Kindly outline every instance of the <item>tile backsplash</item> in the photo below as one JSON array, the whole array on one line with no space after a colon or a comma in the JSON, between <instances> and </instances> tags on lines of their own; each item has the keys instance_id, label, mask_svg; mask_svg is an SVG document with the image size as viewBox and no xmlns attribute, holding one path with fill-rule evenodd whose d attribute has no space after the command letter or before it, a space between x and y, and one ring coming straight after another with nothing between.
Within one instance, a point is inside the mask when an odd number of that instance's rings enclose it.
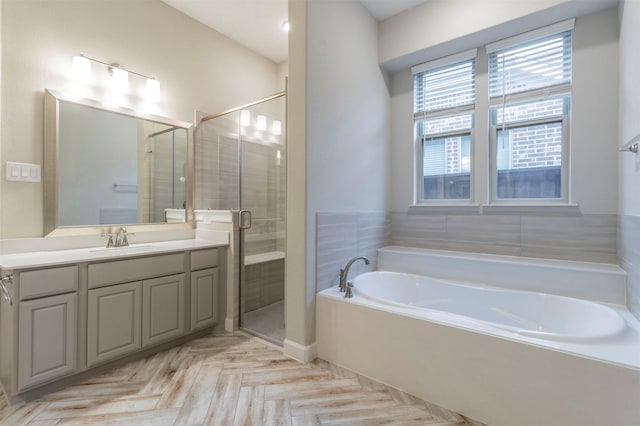
<instances>
[{"instance_id":1,"label":"tile backsplash","mask_svg":"<svg viewBox=\"0 0 640 426\"><path fill-rule=\"evenodd\" d=\"M366 266L361 262L354 264L349 275L353 277L362 272L377 269L377 248L391 245L531 257L609 263L621 263L628 274L628 303L632 312L640 318L640 247L637 243L640 239L640 217L608 215L554 216L538 216L515 214L506 215L440 214L420 214L404 212L318 212L316 226L317 237L316 270L317 292L336 285L339 280L339 271L350 258L363 255L371 259L371 265Z\"/></svg>"},{"instance_id":2,"label":"tile backsplash","mask_svg":"<svg viewBox=\"0 0 640 426\"><path fill-rule=\"evenodd\" d=\"M389 244L390 219L388 214L384 212L350 212L346 213L330 212L317 212L317 230L316 272L317 292L339 284L339 271L346 263L350 259L356 256L366 256L372 263L366 266L361 262L355 263L351 269L349 276L353 277L360 273L370 270L375 270L377 263L377 249Z\"/></svg>"},{"instance_id":3,"label":"tile backsplash","mask_svg":"<svg viewBox=\"0 0 640 426\"><path fill-rule=\"evenodd\" d=\"M405 246L520 256L609 263L617 263L616 237L618 217L613 215L551 216L506 215L420 214L401 212L391 213L391 244Z\"/></svg>"}]
</instances>

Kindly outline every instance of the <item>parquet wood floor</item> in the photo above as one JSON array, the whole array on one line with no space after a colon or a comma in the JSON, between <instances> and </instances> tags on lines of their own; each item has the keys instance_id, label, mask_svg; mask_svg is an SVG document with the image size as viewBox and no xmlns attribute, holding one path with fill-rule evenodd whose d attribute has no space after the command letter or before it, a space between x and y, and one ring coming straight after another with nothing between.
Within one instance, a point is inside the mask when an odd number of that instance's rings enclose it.
<instances>
[{"instance_id":1,"label":"parquet wood floor","mask_svg":"<svg viewBox=\"0 0 640 426\"><path fill-rule=\"evenodd\" d=\"M31 402L9 407L3 394L0 395L0 424L14 426L23 425L42 426L65 425L220 425L224 426L245 425L448 425L481 425L476 422L387 386L320 360L303 364L284 356L281 351L256 339L238 335L204 337L125 365L49 394Z\"/></svg>"}]
</instances>

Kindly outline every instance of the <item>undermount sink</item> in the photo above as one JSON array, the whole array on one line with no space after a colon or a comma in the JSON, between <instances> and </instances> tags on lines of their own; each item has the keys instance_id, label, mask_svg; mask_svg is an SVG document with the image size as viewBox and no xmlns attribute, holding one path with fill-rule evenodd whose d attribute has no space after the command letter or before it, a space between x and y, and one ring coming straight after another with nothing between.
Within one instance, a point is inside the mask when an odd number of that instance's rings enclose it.
<instances>
[{"instance_id":1,"label":"undermount sink","mask_svg":"<svg viewBox=\"0 0 640 426\"><path fill-rule=\"evenodd\" d=\"M147 245L143 245L141 246L134 246L114 247L93 249L89 251L93 253L106 254L120 255L129 254L135 254L140 253L151 252L157 250L157 246Z\"/></svg>"}]
</instances>

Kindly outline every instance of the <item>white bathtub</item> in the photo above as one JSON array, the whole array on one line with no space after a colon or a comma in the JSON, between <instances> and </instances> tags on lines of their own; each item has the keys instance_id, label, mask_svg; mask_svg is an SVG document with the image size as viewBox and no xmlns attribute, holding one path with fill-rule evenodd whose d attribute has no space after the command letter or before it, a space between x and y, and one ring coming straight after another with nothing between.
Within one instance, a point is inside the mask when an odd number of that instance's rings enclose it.
<instances>
[{"instance_id":1,"label":"white bathtub","mask_svg":"<svg viewBox=\"0 0 640 426\"><path fill-rule=\"evenodd\" d=\"M611 338L624 332L627 326L621 315L611 308L594 302L572 298L535 292L482 287L458 284L420 275L383 271L376 271L360 275L353 281L355 294L383 304L415 309L418 315L453 315L457 316L458 321L475 321L514 333L544 339L567 341L584 341Z\"/></svg>"},{"instance_id":2,"label":"white bathtub","mask_svg":"<svg viewBox=\"0 0 640 426\"><path fill-rule=\"evenodd\" d=\"M554 261L395 247L378 250L378 271L362 274L354 279L354 298L347 299L334 287L319 293L316 302L316 337L319 357L493 426L508 425L617 425L640 425L640 324L625 308L625 272L615 265Z\"/></svg>"}]
</instances>

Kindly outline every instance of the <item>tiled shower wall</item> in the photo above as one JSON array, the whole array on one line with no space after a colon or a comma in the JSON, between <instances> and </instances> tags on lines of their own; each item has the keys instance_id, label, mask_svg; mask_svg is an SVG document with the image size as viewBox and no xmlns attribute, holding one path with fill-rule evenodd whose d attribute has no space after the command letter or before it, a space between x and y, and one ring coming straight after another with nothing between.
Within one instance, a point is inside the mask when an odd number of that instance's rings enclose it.
<instances>
[{"instance_id":1,"label":"tiled shower wall","mask_svg":"<svg viewBox=\"0 0 640 426\"><path fill-rule=\"evenodd\" d=\"M284 258L276 260L245 266L245 273L244 286L242 290L242 312L249 312L269 305L284 299Z\"/></svg>"},{"instance_id":2,"label":"tiled shower wall","mask_svg":"<svg viewBox=\"0 0 640 426\"><path fill-rule=\"evenodd\" d=\"M384 212L351 212L347 213L317 212L317 239L316 264L317 292L339 284L339 270L344 267L348 260L356 256L365 256L372 262L366 267L362 261L353 264L349 277L354 276L365 271L376 269L377 261L377 249L389 245L390 237L390 216Z\"/></svg>"},{"instance_id":3,"label":"tiled shower wall","mask_svg":"<svg viewBox=\"0 0 640 426\"><path fill-rule=\"evenodd\" d=\"M285 251L284 245L286 202L286 148L279 144L244 142L243 147L244 172L242 186L242 207L252 211L252 227L247 232L245 255L250 255L274 251ZM237 125L231 114L205 122L197 129L195 138L196 168L195 207L200 210L237 210L240 205L240 190L239 181L240 163L238 146Z\"/></svg>"},{"instance_id":4,"label":"tiled shower wall","mask_svg":"<svg viewBox=\"0 0 640 426\"><path fill-rule=\"evenodd\" d=\"M640 319L640 225L640 216L635 216L621 215L619 221L618 247L621 266L627 271L627 303L630 310L636 317Z\"/></svg>"},{"instance_id":5,"label":"tiled shower wall","mask_svg":"<svg viewBox=\"0 0 640 426\"><path fill-rule=\"evenodd\" d=\"M317 292L338 284L339 270L353 256L364 255L372 260L372 266L365 268L359 261L352 269L354 275L366 270L375 269L376 249L388 245L393 245L532 257L609 263L618 262L616 242L618 222L617 215L547 216L503 215L435 214L417 214L401 212L387 213L333 213L319 212L317 216ZM632 294L637 313L640 307L640 251L637 247L631 250L631 241L640 241L640 218L623 219L624 226L632 228L625 239L629 260L634 266L636 287Z\"/></svg>"},{"instance_id":6,"label":"tiled shower wall","mask_svg":"<svg viewBox=\"0 0 640 426\"><path fill-rule=\"evenodd\" d=\"M239 162L239 156L236 124L227 117L220 118L206 122L197 128L195 138L195 174L196 178L195 197L195 208L201 210L220 210L239 209L239 182L238 178Z\"/></svg>"}]
</instances>

